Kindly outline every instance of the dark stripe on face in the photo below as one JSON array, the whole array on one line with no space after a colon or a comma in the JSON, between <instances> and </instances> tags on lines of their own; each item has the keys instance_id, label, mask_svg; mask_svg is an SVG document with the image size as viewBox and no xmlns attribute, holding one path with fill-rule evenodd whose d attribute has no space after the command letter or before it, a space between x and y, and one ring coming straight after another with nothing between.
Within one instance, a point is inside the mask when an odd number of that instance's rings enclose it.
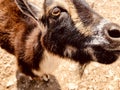
<instances>
[{"instance_id":1,"label":"dark stripe on face","mask_svg":"<svg viewBox=\"0 0 120 90\"><path fill-rule=\"evenodd\" d=\"M91 12L90 8L88 8L86 3L84 3L80 0L72 0L73 3L75 8L76 8L78 15L81 19L81 20L85 26L86 26L90 25L93 21L92 14L92 10ZM85 6L85 4L86 4L86 5Z\"/></svg>"}]
</instances>

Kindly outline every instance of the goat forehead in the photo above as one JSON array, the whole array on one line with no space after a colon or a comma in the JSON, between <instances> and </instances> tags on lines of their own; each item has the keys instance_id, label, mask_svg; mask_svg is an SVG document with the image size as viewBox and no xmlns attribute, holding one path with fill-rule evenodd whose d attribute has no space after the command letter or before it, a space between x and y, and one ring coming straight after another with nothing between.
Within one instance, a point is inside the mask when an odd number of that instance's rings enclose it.
<instances>
[{"instance_id":1,"label":"goat forehead","mask_svg":"<svg viewBox=\"0 0 120 90\"><path fill-rule=\"evenodd\" d=\"M72 14L73 17L74 15L74 13L78 13L78 10L79 12L81 8L82 9L86 7L87 8L90 6L83 0L46 0L45 3L47 10L50 11L48 10L56 6L59 6L67 10L68 12L68 13ZM85 8L84 10L86 10ZM81 11L82 11L83 10L81 10ZM75 14L75 16L76 16L76 15Z\"/></svg>"},{"instance_id":2,"label":"goat forehead","mask_svg":"<svg viewBox=\"0 0 120 90\"><path fill-rule=\"evenodd\" d=\"M75 24L75 25L77 28L81 28L81 30L84 25L83 24L83 20L81 19L86 19L85 15L88 16L88 14L91 14L87 11L89 11L89 9L84 9L85 6L87 8L87 4L84 4L86 3L82 0L73 0L75 1L71 0L46 0L46 12L48 13L50 9L55 8L53 7L59 6L65 9L71 17L71 18ZM83 12L84 13L79 13L79 12ZM85 17L85 18L81 18L81 17ZM80 8L77 8L78 7Z\"/></svg>"},{"instance_id":3,"label":"goat forehead","mask_svg":"<svg viewBox=\"0 0 120 90\"><path fill-rule=\"evenodd\" d=\"M89 7L88 6L85 2L84 0L35 0L37 1L32 0L28 0L28 2L31 4L35 4L33 5L37 7L35 8L39 8L40 14L39 12L37 16L41 17L45 14L49 14L47 13L53 8L57 6L58 6L65 9L67 11L75 25L75 27L79 30L80 30L81 33L85 33L83 34L88 36L89 34L90 36L91 31L90 33L88 29L84 29L87 27L85 27L86 21L88 22L92 19L91 12L90 13L89 9L85 9ZM88 19L90 20L85 20L87 19ZM85 24L84 22L85 21Z\"/></svg>"},{"instance_id":4,"label":"goat forehead","mask_svg":"<svg viewBox=\"0 0 120 90\"><path fill-rule=\"evenodd\" d=\"M56 6L59 6L63 8L67 11L75 25L75 26L79 31L80 29L80 32L86 36L91 35L90 29L89 31L88 29L90 28L88 27L86 27L84 26L88 24L88 26L89 26L90 23L91 25L92 19L93 21L92 14L92 13L89 8L87 3L83 0L46 0L46 9L47 13L48 13L50 9Z\"/></svg>"},{"instance_id":5,"label":"goat forehead","mask_svg":"<svg viewBox=\"0 0 120 90\"><path fill-rule=\"evenodd\" d=\"M69 14L72 14L70 13L74 14L76 12L77 14L76 10L75 5L72 0L46 0L45 4L48 12L51 8L52 8L56 6L59 6L63 8L68 11ZM73 11L74 13L72 13ZM72 16L73 16L74 15L72 15Z\"/></svg>"},{"instance_id":6,"label":"goat forehead","mask_svg":"<svg viewBox=\"0 0 120 90\"><path fill-rule=\"evenodd\" d=\"M58 6L63 8L69 12L69 7L67 1L69 0L46 0L45 5L46 5L46 9L47 13L51 8Z\"/></svg>"}]
</instances>

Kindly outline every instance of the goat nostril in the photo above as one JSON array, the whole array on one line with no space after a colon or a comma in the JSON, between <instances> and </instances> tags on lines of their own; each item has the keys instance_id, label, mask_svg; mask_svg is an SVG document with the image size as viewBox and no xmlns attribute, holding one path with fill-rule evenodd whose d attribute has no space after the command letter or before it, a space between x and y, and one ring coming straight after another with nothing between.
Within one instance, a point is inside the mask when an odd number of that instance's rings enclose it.
<instances>
[{"instance_id":1,"label":"goat nostril","mask_svg":"<svg viewBox=\"0 0 120 90\"><path fill-rule=\"evenodd\" d=\"M116 41L119 42L120 42L120 26L114 23L109 23L105 24L103 28L105 37L107 38L105 39L109 39L108 40L116 42Z\"/></svg>"},{"instance_id":2,"label":"goat nostril","mask_svg":"<svg viewBox=\"0 0 120 90\"><path fill-rule=\"evenodd\" d=\"M120 38L120 30L116 29L111 29L113 30L108 30L108 35L112 38Z\"/></svg>"}]
</instances>

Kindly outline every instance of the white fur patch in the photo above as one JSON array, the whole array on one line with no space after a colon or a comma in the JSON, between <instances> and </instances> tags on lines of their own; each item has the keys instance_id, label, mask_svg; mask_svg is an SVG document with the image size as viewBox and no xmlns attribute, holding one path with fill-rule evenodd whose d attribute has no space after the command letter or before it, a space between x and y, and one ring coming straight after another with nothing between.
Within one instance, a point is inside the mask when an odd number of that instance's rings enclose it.
<instances>
[{"instance_id":1,"label":"white fur patch","mask_svg":"<svg viewBox=\"0 0 120 90\"><path fill-rule=\"evenodd\" d=\"M43 56L43 58L40 64L39 63L40 69L38 71L34 70L33 71L34 74L40 76L43 74L45 74L50 73L50 74L54 72L55 69L59 66L61 59L59 56L54 55L50 53L45 50Z\"/></svg>"},{"instance_id":2,"label":"white fur patch","mask_svg":"<svg viewBox=\"0 0 120 90\"><path fill-rule=\"evenodd\" d=\"M100 30L101 32L102 30L102 29L106 23L107 24L110 23L108 20L104 19L102 19L98 25L97 24L96 29Z\"/></svg>"},{"instance_id":3,"label":"white fur patch","mask_svg":"<svg viewBox=\"0 0 120 90\"><path fill-rule=\"evenodd\" d=\"M93 40L88 44L93 45L99 45L105 43L109 44L109 43L105 38L103 35L103 27L106 26L104 25L109 23L109 21L108 20L102 19L99 24L95 27L94 28L93 33L95 34L91 37L93 37Z\"/></svg>"},{"instance_id":4,"label":"white fur patch","mask_svg":"<svg viewBox=\"0 0 120 90\"><path fill-rule=\"evenodd\" d=\"M75 68L77 68L79 64L78 63L78 62L73 61L75 60L71 60L66 58L64 59L47 51L45 49L44 53L43 58L40 64L39 63L40 69L38 70L32 70L35 75L42 76L44 74L52 74L57 76L56 71L58 74L59 69L60 71L62 67L63 68L66 70L66 68L69 72L70 67L71 69L72 67L71 71L76 71L72 68L74 67ZM67 67L62 65L64 62L64 65L67 65Z\"/></svg>"}]
</instances>

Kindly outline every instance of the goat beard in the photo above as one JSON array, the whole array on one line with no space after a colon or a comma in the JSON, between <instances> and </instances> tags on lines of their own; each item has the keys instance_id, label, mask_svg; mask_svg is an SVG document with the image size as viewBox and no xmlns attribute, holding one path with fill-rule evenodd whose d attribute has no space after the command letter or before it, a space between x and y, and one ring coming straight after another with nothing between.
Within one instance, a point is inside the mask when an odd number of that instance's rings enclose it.
<instances>
[{"instance_id":1,"label":"goat beard","mask_svg":"<svg viewBox=\"0 0 120 90\"><path fill-rule=\"evenodd\" d=\"M91 62L80 65L79 70L80 78L82 78L82 77L87 66L87 65Z\"/></svg>"}]
</instances>

